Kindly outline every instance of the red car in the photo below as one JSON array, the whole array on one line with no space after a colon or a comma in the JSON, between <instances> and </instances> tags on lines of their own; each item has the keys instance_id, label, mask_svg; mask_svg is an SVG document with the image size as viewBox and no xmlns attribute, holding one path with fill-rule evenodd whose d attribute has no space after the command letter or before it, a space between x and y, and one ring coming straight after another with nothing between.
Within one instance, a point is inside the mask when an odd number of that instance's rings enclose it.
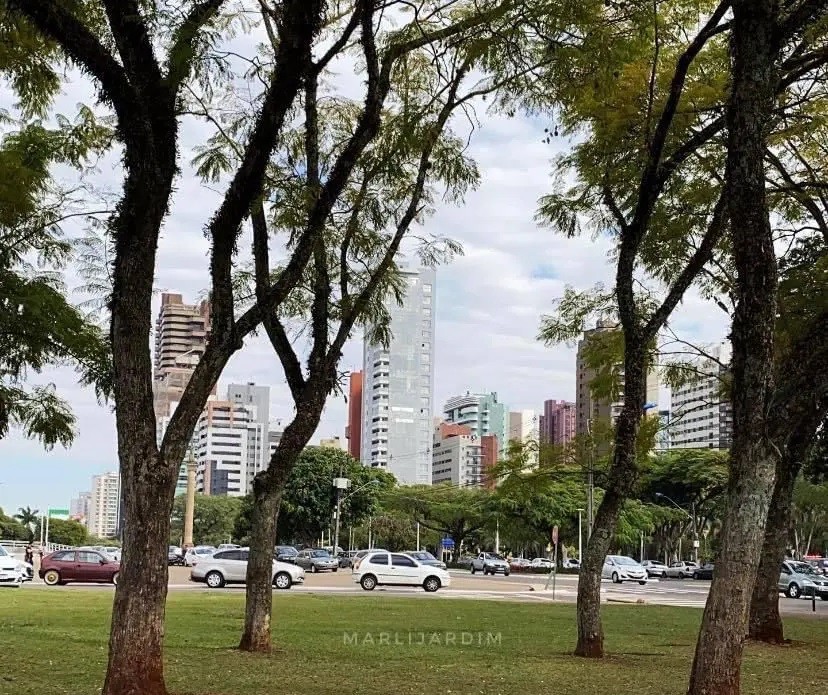
<instances>
[{"instance_id":1,"label":"red car","mask_svg":"<svg viewBox=\"0 0 828 695\"><path fill-rule=\"evenodd\" d=\"M39 570L39 575L48 586L62 585L68 582L117 583L120 567L120 563L111 560L100 553L90 550L65 550L55 552L43 558Z\"/></svg>"}]
</instances>

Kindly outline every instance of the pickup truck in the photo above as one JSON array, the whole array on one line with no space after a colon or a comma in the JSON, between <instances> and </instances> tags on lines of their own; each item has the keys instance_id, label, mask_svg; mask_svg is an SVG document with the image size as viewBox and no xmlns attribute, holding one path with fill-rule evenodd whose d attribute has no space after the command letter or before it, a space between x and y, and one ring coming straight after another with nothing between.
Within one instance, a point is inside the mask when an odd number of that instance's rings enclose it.
<instances>
[{"instance_id":1,"label":"pickup truck","mask_svg":"<svg viewBox=\"0 0 828 695\"><path fill-rule=\"evenodd\" d=\"M484 575L489 574L493 575L501 571L505 576L509 576L510 572L510 567L508 563L502 556L492 553L483 552L472 560L471 568L471 573L474 574L478 571L482 571Z\"/></svg>"}]
</instances>

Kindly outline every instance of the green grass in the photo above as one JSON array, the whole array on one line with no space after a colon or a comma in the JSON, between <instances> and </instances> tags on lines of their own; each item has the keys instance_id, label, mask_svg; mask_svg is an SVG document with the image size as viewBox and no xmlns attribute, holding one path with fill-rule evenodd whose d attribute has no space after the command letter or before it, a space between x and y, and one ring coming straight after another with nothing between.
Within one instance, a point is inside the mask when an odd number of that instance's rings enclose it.
<instances>
[{"instance_id":1,"label":"green grass","mask_svg":"<svg viewBox=\"0 0 828 695\"><path fill-rule=\"evenodd\" d=\"M556 695L629 692L638 695L683 695L701 614L700 610L649 606L604 606L607 659L589 662L569 656L575 642L574 605L561 605L388 598L372 595L354 597L274 594L274 641L281 649L269 657L234 652L243 620L243 595L233 593L172 592L168 601L166 641L166 678L171 692L179 694L366 693L403 695L409 693L552 693ZM112 593L101 591L56 591L25 589L0 591L0 695L94 695L103 680ZM825 667L828 650L828 623L816 619L787 619L787 626L795 646L776 648L749 645L743 669L744 695L818 692L828 684ZM408 645L409 632L417 642L421 633L437 633L444 643L446 631L457 633L458 644ZM391 644L365 644L364 634L371 632L378 643L382 632L391 633ZM346 644L343 634L358 633L360 645ZM473 645L461 645L463 631L475 634ZM486 633L500 634L500 644L486 644ZM395 631L403 645L393 644Z\"/></svg>"}]
</instances>

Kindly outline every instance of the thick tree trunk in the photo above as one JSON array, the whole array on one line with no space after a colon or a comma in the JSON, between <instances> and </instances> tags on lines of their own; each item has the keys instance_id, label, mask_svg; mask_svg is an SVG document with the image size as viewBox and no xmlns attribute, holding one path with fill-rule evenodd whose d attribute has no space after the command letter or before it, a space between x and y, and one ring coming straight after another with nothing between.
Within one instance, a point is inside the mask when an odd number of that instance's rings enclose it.
<instances>
[{"instance_id":1,"label":"thick tree trunk","mask_svg":"<svg viewBox=\"0 0 828 695\"><path fill-rule=\"evenodd\" d=\"M276 527L281 498L281 491L277 494L270 494L261 483L254 483L253 504L251 519L250 553L247 567L245 621L239 649L252 652L269 653L271 649L272 573L273 550L276 543Z\"/></svg>"},{"instance_id":2,"label":"thick tree trunk","mask_svg":"<svg viewBox=\"0 0 828 695\"><path fill-rule=\"evenodd\" d=\"M749 630L748 637L758 641L777 644L784 643L783 623L779 611L779 595L778 582L781 562L784 560L792 517L792 499L795 480L802 465L784 456L777 465L776 480L768 514L760 563L750 605Z\"/></svg>"},{"instance_id":3,"label":"thick tree trunk","mask_svg":"<svg viewBox=\"0 0 828 695\"><path fill-rule=\"evenodd\" d=\"M773 387L773 361L777 279L776 261L765 193L764 162L766 124L774 103L778 50L776 33L779 5L775 0L741 0L733 3L732 54L732 86L727 110L728 132L727 180L734 259L737 271L737 304L731 333L732 345L734 434L731 455L726 514L721 534L721 548L699 635L689 685L689 695L737 695L740 691L740 668L747 627L749 603L753 589L777 461L777 455L769 437L767 417L769 397Z\"/></svg>"},{"instance_id":4,"label":"thick tree trunk","mask_svg":"<svg viewBox=\"0 0 828 695\"><path fill-rule=\"evenodd\" d=\"M164 630L164 612L168 581L167 555L173 492L178 468L164 467L160 461L153 467L147 466L142 474L134 473L143 466L122 460L122 484L125 521L123 532L123 551L120 574L115 594L110 640L109 662L102 693L108 695L166 695L163 673L162 645ZM152 445L134 453L144 461L158 460Z\"/></svg>"},{"instance_id":5,"label":"thick tree trunk","mask_svg":"<svg viewBox=\"0 0 828 695\"><path fill-rule=\"evenodd\" d=\"M624 406L616 424L613 458L607 488L597 511L592 530L584 554L579 575L577 601L577 618L578 636L574 655L589 658L603 658L603 632L600 611L602 569L613 538L624 502L637 479L636 453L637 437L644 404L646 389L646 349L636 344L641 342L640 337L628 332L625 337L625 383Z\"/></svg>"}]
</instances>

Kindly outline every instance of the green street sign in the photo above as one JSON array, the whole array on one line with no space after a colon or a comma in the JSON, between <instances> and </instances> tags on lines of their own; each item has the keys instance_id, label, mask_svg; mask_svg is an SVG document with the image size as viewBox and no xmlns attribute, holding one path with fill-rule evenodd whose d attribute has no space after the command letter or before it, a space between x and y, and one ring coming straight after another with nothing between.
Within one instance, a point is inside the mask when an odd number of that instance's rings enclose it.
<instances>
[{"instance_id":1,"label":"green street sign","mask_svg":"<svg viewBox=\"0 0 828 695\"><path fill-rule=\"evenodd\" d=\"M69 509L61 508L48 508L48 516L69 516Z\"/></svg>"}]
</instances>

